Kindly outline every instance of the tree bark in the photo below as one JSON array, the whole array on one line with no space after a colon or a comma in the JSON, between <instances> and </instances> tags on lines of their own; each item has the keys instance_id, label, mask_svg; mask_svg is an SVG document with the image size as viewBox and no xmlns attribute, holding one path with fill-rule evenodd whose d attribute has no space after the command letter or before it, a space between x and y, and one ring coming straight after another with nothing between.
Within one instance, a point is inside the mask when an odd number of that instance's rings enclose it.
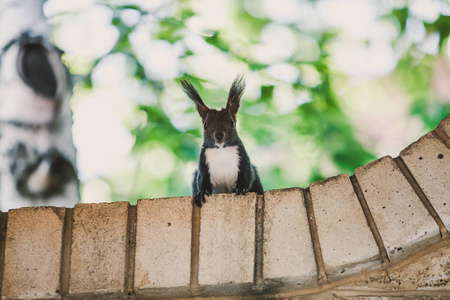
<instances>
[{"instance_id":1,"label":"tree bark","mask_svg":"<svg viewBox=\"0 0 450 300\"><path fill-rule=\"evenodd\" d=\"M59 50L52 45L49 39L49 29L42 11L43 0L5 0L0 2L0 27L2 31L0 37L0 210L5 211L14 208L29 206L72 206L79 201L78 181L75 165L75 150L71 136L72 117L69 105L69 100L71 93L70 76L61 62Z\"/></svg>"}]
</instances>

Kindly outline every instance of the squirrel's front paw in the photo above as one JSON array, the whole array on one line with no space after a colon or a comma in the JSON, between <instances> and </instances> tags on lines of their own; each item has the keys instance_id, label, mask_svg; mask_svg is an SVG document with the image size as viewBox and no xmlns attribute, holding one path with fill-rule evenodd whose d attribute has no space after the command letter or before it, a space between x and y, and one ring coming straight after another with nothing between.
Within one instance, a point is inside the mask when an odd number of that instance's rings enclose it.
<instances>
[{"instance_id":1,"label":"squirrel's front paw","mask_svg":"<svg viewBox=\"0 0 450 300\"><path fill-rule=\"evenodd\" d=\"M248 189L244 188L238 188L234 189L234 192L238 195L245 195L248 191Z\"/></svg>"},{"instance_id":2,"label":"squirrel's front paw","mask_svg":"<svg viewBox=\"0 0 450 300\"><path fill-rule=\"evenodd\" d=\"M194 202L198 207L202 207L203 203L207 203L206 202L205 196L209 196L211 193L208 191L202 191L204 192L200 192L196 195L194 195Z\"/></svg>"}]
</instances>

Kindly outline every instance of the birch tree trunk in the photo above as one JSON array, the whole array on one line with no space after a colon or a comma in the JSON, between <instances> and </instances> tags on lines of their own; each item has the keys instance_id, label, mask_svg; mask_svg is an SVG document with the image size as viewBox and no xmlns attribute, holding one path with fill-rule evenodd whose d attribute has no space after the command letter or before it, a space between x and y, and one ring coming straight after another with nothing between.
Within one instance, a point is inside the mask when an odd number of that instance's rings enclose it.
<instances>
[{"instance_id":1,"label":"birch tree trunk","mask_svg":"<svg viewBox=\"0 0 450 300\"><path fill-rule=\"evenodd\" d=\"M62 206L71 207L79 201L78 182L75 165L75 151L71 135L72 117L68 101L71 94L70 77L60 60L60 53L49 41L49 29L43 14L43 0L1 0L0 5L0 150L0 210L5 211L14 208L29 206Z\"/></svg>"}]
</instances>

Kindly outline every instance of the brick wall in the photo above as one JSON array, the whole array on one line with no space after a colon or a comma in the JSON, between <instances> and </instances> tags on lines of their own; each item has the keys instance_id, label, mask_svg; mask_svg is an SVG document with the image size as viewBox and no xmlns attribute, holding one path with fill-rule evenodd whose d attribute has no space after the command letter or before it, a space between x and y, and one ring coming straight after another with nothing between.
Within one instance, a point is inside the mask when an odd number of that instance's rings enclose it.
<instances>
[{"instance_id":1,"label":"brick wall","mask_svg":"<svg viewBox=\"0 0 450 300\"><path fill-rule=\"evenodd\" d=\"M125 203L79 204L72 208L41 207L13 210L0 214L0 286L2 299L113 299L184 298L197 297L269 299L274 297L304 299L368 299L375 296L413 298L450 299L450 240L448 232L450 228L450 114L437 128L409 146L395 158L387 156L356 169L354 176L341 175L313 183L306 189L295 188L267 191L264 196L249 195L212 195L202 209L193 206L191 197L182 197L139 200L135 207Z\"/></svg>"}]
</instances>

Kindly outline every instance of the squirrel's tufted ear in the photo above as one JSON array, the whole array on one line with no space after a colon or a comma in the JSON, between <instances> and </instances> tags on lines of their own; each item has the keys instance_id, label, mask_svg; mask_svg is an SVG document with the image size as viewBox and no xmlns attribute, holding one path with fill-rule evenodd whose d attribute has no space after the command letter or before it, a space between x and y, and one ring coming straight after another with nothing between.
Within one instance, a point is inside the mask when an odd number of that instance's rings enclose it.
<instances>
[{"instance_id":1,"label":"squirrel's tufted ear","mask_svg":"<svg viewBox=\"0 0 450 300\"><path fill-rule=\"evenodd\" d=\"M238 74L236 78L234 80L230 89L226 108L234 116L236 115L239 109L240 105L240 101L245 89L246 85L245 79L243 74Z\"/></svg>"},{"instance_id":2,"label":"squirrel's tufted ear","mask_svg":"<svg viewBox=\"0 0 450 300\"><path fill-rule=\"evenodd\" d=\"M204 103L198 92L189 80L181 80L180 82L182 86L183 90L191 100L195 102L197 110L202 119L203 119L207 116L206 115L210 110Z\"/></svg>"}]
</instances>

